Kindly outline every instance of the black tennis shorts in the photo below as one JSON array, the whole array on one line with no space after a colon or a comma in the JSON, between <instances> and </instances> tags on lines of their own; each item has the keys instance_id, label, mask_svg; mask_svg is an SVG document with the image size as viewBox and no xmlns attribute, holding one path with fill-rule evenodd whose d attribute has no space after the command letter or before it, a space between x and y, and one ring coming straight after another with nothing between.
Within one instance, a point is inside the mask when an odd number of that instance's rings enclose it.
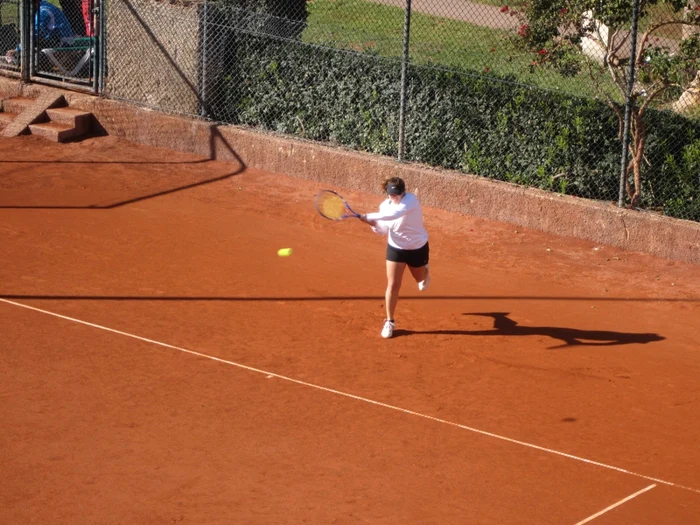
<instances>
[{"instance_id":1,"label":"black tennis shorts","mask_svg":"<svg viewBox=\"0 0 700 525\"><path fill-rule=\"evenodd\" d=\"M427 265L429 261L429 244L427 241L426 244L419 249L409 250L404 250L392 247L391 245L387 244L386 260L394 262L405 263L411 267L421 267Z\"/></svg>"}]
</instances>

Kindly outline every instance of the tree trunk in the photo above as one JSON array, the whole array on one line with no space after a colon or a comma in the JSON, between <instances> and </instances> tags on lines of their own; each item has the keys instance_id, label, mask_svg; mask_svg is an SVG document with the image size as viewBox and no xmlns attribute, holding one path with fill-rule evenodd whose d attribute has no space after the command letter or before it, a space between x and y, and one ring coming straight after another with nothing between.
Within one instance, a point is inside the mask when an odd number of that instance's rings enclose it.
<instances>
[{"instance_id":1,"label":"tree trunk","mask_svg":"<svg viewBox=\"0 0 700 525\"><path fill-rule=\"evenodd\" d=\"M641 183L641 166L643 158L646 141L646 127L639 113L638 109L634 108L632 110L631 128L632 140L630 144L630 159L627 170L627 177L625 181L627 194L630 199L630 207L634 208L639 206L642 192ZM630 184L629 177L630 171L633 175L633 186Z\"/></svg>"}]
</instances>

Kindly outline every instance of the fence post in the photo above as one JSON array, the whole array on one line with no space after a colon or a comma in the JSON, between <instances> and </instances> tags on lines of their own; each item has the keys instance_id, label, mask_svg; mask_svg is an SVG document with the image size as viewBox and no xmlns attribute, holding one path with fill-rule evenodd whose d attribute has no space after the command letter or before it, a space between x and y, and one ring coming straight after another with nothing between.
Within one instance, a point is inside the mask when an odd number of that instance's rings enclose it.
<instances>
[{"instance_id":1,"label":"fence post","mask_svg":"<svg viewBox=\"0 0 700 525\"><path fill-rule=\"evenodd\" d=\"M107 20L107 9L108 7L105 0L96 0L99 5L99 21L98 28L93 29L98 47L96 51L99 57L98 64L99 67L97 72L98 80L98 94L104 94L105 90L105 79L107 67L106 59L107 55L106 51L107 47L107 28L106 24Z\"/></svg>"},{"instance_id":2,"label":"fence post","mask_svg":"<svg viewBox=\"0 0 700 525\"><path fill-rule=\"evenodd\" d=\"M209 5L208 0L204 0L203 9L202 45L201 58L201 80L200 111L200 116L205 118L208 117L206 100L208 95L207 90L207 70L208 66L207 62L208 48L208 17Z\"/></svg>"},{"instance_id":3,"label":"fence post","mask_svg":"<svg viewBox=\"0 0 700 525\"><path fill-rule=\"evenodd\" d=\"M20 4L20 14L21 18L20 23L21 28L20 35L20 41L21 49L19 58L22 82L28 83L30 78L30 59L31 39L30 39L32 23L31 21L33 13L32 4L31 0L22 0Z\"/></svg>"},{"instance_id":4,"label":"fence post","mask_svg":"<svg viewBox=\"0 0 700 525\"><path fill-rule=\"evenodd\" d=\"M619 187L618 207L623 207L625 198L625 184L627 176L628 151L629 141L630 124L632 100L632 94L635 81L636 61L637 34L639 13L639 0L634 0L632 18L631 37L631 42L628 79L625 106L621 159L621 169Z\"/></svg>"},{"instance_id":5,"label":"fence post","mask_svg":"<svg viewBox=\"0 0 700 525\"><path fill-rule=\"evenodd\" d=\"M410 24L411 10L411 0L406 0L406 5L403 38L403 54L401 66L401 83L400 102L399 125L398 156L398 161L403 161L405 153L405 125L406 109L407 87L407 69L409 58Z\"/></svg>"},{"instance_id":6,"label":"fence post","mask_svg":"<svg viewBox=\"0 0 700 525\"><path fill-rule=\"evenodd\" d=\"M93 64L91 65L92 83L93 93L96 95L100 93L100 79L101 59L98 42L99 38L96 28L101 24L101 18L102 2L99 0L94 0L92 3L92 8L90 11L91 31L86 28L86 34L91 35L93 39L91 43L93 58Z\"/></svg>"}]
</instances>

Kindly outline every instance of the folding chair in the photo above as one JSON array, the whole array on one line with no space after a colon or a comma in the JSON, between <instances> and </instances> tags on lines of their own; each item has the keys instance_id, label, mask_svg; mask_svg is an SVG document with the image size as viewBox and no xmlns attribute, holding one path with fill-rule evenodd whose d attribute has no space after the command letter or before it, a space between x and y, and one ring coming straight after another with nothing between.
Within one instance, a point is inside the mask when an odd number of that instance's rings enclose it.
<instances>
[{"instance_id":1,"label":"folding chair","mask_svg":"<svg viewBox=\"0 0 700 525\"><path fill-rule=\"evenodd\" d=\"M94 46L95 42L93 37L79 37L73 38L63 39L60 47L48 48L40 50L64 77L75 77L90 62L94 55Z\"/></svg>"}]
</instances>

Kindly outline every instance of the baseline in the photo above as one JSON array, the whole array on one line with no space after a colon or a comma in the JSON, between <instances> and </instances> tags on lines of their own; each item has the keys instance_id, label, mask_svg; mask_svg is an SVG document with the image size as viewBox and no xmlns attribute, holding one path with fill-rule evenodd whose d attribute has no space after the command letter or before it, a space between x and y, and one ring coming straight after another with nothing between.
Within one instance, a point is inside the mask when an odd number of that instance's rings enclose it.
<instances>
[{"instance_id":1,"label":"baseline","mask_svg":"<svg viewBox=\"0 0 700 525\"><path fill-rule=\"evenodd\" d=\"M583 525L590 522L608 512L637 497L646 492L656 487L656 484L652 484L609 506L602 510L575 524L576 525Z\"/></svg>"}]
</instances>

